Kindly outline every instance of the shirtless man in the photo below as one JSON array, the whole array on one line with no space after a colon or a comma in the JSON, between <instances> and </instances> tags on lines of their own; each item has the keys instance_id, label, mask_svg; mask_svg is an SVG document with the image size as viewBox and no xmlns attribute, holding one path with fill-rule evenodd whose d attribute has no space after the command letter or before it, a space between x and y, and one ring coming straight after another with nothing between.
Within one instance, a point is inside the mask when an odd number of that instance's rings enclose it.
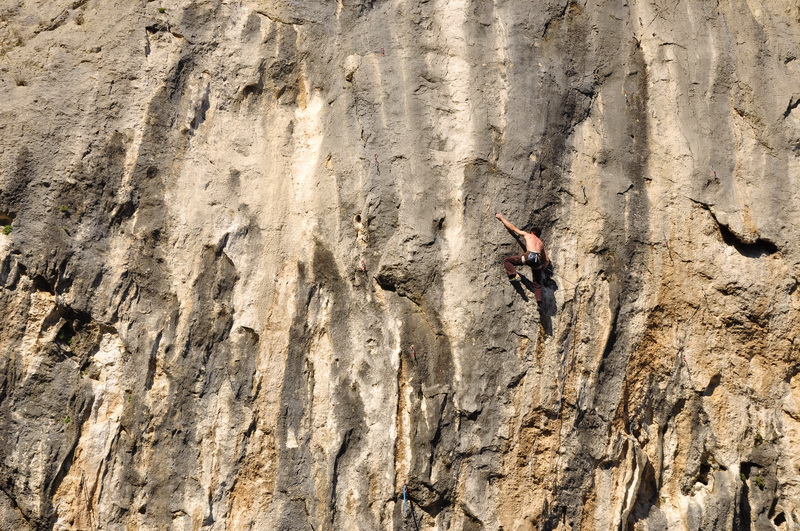
<instances>
[{"instance_id":1,"label":"shirtless man","mask_svg":"<svg viewBox=\"0 0 800 531\"><path fill-rule=\"evenodd\" d=\"M524 238L526 251L523 255L519 255L506 257L503 261L504 268L509 277L509 281L516 282L520 281L520 277L515 266L528 265L534 270L534 281L533 279L534 292L537 302L541 304L542 300L541 276L544 269L549 263L544 247L543 243L539 237L541 231L537 228L533 228L531 232L525 232L512 225L502 214L497 213L496 218L501 221L506 228L512 232Z\"/></svg>"}]
</instances>

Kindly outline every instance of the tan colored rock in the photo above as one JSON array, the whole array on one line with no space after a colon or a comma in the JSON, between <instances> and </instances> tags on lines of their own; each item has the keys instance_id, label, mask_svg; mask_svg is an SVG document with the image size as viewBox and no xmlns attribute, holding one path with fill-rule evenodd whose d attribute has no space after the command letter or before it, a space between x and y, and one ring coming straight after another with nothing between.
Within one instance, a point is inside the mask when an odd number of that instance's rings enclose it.
<instances>
[{"instance_id":1,"label":"tan colored rock","mask_svg":"<svg viewBox=\"0 0 800 531\"><path fill-rule=\"evenodd\" d=\"M659 2L312 0L129 2L0 0L0 224L13 226L0 240L0 519L14 529L800 529L800 322L798 231L800 9L795 2ZM497 220L496 211L523 227L539 225L555 268L540 313L530 292L507 284L500 260L519 250Z\"/></svg>"}]
</instances>

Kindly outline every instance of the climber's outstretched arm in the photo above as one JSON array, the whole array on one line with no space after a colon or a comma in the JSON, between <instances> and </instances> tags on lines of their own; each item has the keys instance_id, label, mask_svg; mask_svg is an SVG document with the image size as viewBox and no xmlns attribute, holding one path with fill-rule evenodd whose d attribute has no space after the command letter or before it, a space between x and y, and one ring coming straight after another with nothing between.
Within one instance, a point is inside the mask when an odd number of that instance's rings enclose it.
<instances>
[{"instance_id":1,"label":"climber's outstretched arm","mask_svg":"<svg viewBox=\"0 0 800 531\"><path fill-rule=\"evenodd\" d=\"M511 223L501 214L497 212L496 218L501 221L506 228L515 233L521 236L525 236L527 233L521 230L516 227Z\"/></svg>"}]
</instances>

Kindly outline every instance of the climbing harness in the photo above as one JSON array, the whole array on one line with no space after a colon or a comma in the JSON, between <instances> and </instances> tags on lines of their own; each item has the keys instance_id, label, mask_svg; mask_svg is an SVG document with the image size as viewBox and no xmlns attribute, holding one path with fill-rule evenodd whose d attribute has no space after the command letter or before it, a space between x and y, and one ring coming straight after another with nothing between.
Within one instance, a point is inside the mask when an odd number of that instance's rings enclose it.
<instances>
[{"instance_id":1,"label":"climbing harness","mask_svg":"<svg viewBox=\"0 0 800 531\"><path fill-rule=\"evenodd\" d=\"M522 264L527 264L536 269L541 269L544 265L542 257L540 253L533 251L527 251L521 258Z\"/></svg>"}]
</instances>

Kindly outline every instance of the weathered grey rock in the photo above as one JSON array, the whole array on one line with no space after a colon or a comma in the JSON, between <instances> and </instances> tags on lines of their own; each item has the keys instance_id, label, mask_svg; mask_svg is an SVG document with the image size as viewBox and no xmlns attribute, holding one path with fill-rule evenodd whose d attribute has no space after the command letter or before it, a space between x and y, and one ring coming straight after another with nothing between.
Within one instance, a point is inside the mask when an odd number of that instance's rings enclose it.
<instances>
[{"instance_id":1,"label":"weathered grey rock","mask_svg":"<svg viewBox=\"0 0 800 531\"><path fill-rule=\"evenodd\" d=\"M10 529L800 529L800 221L799 6L792 0L710 2L521 0L340 0L128 1L0 0L0 223L14 228L0 237L0 521ZM499 261L520 249L493 216L499 210L520 226L540 225L557 274L546 282L544 312L507 283Z\"/></svg>"}]
</instances>

